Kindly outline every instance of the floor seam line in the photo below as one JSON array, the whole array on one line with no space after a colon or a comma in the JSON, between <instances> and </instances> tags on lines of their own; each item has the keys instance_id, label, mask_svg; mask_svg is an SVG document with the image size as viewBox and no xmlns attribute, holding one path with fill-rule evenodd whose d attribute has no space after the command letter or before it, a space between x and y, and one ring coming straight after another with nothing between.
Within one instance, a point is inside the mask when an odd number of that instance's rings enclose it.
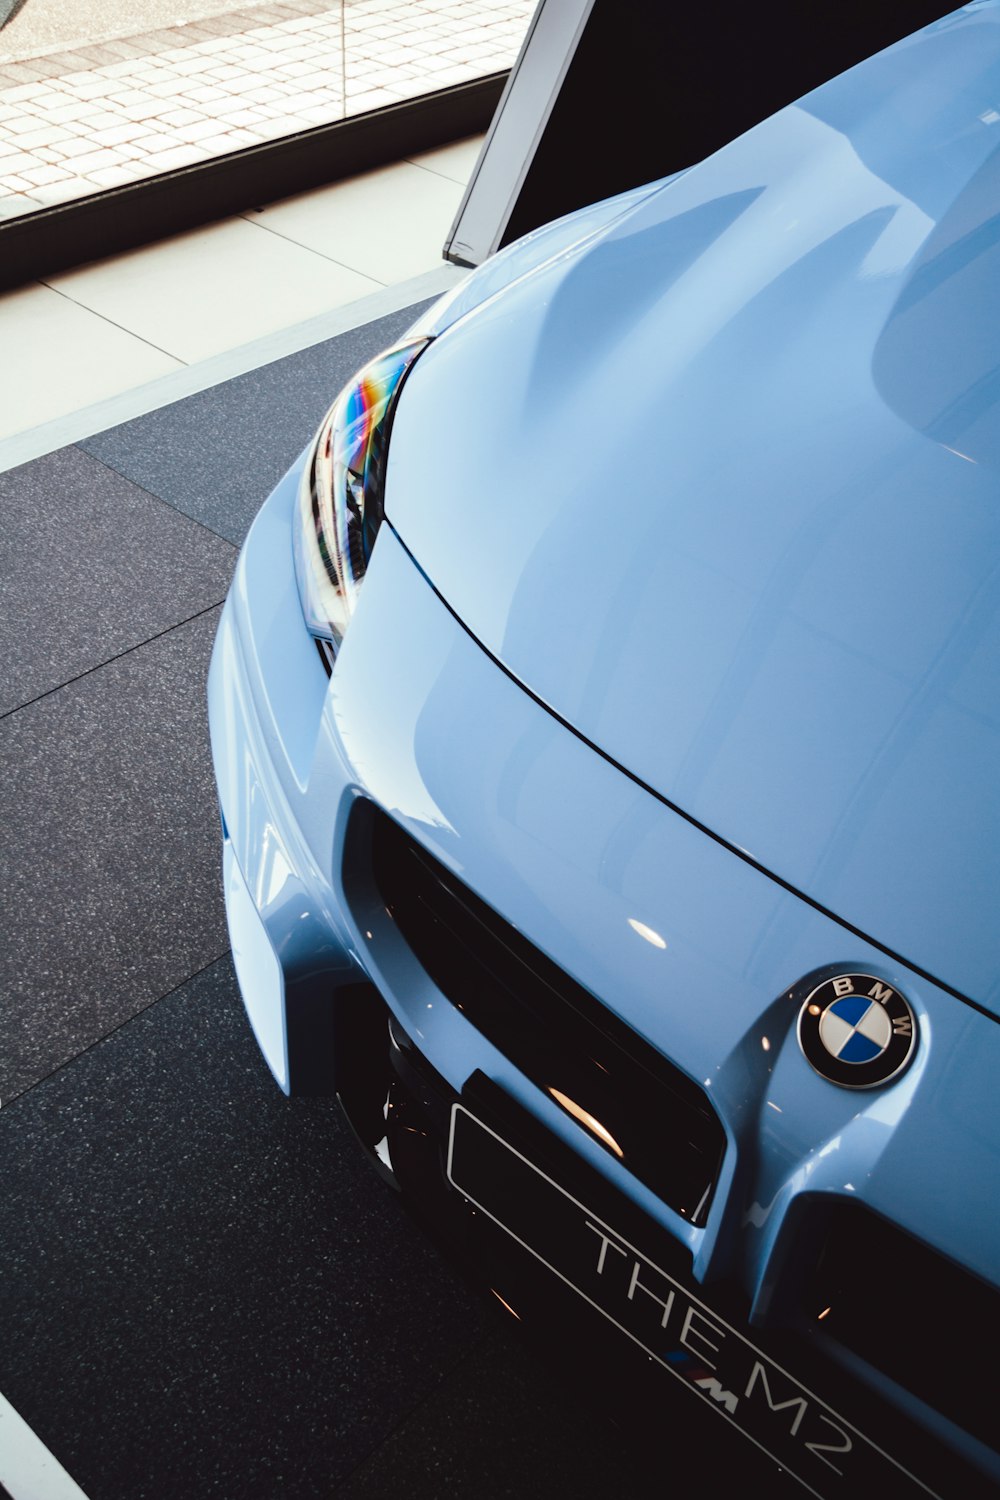
<instances>
[{"instance_id":1,"label":"floor seam line","mask_svg":"<svg viewBox=\"0 0 1000 1500\"><path fill-rule=\"evenodd\" d=\"M380 281L369 274L308 245L281 231L261 222L253 217L252 212L240 215L246 222L306 251L323 259L329 263L372 282L374 286L384 289L395 284Z\"/></svg>"},{"instance_id":2,"label":"floor seam line","mask_svg":"<svg viewBox=\"0 0 1000 1500\"><path fill-rule=\"evenodd\" d=\"M75 675L63 682L0 714L0 725L9 718L99 671L178 629L199 619L219 608L225 603L225 596L182 620L178 621L149 637L112 655L105 660Z\"/></svg>"},{"instance_id":3,"label":"floor seam line","mask_svg":"<svg viewBox=\"0 0 1000 1500\"><path fill-rule=\"evenodd\" d=\"M67 292L47 281L40 279L39 284L76 306L102 320L152 349L175 361L181 367L187 367L190 362L184 360L120 323L73 297Z\"/></svg>"},{"instance_id":4,"label":"floor seam line","mask_svg":"<svg viewBox=\"0 0 1000 1500\"><path fill-rule=\"evenodd\" d=\"M127 474L101 455L92 452L85 445L104 434L98 433L69 445L122 480L159 505L164 506L206 532L209 536L226 544L233 550L234 555L238 555L241 545L230 538L215 530L198 517L191 515L172 502L157 494ZM145 415L156 417L164 408L160 407ZM116 428L103 429L107 432L114 432ZM143 417L131 419L139 422ZM129 425L122 422L119 426Z\"/></svg>"},{"instance_id":5,"label":"floor seam line","mask_svg":"<svg viewBox=\"0 0 1000 1500\"><path fill-rule=\"evenodd\" d=\"M84 1057L91 1051L109 1040L133 1021L144 1015L147 1011L179 991L212 968L231 953L231 947L227 947L218 954L179 982L156 996L132 1014L116 1024L102 1036L89 1043L70 1057L65 1059L44 1076L35 1080L20 1092L3 1101L5 1110L28 1096L35 1089Z\"/></svg>"},{"instance_id":6,"label":"floor seam line","mask_svg":"<svg viewBox=\"0 0 1000 1500\"><path fill-rule=\"evenodd\" d=\"M72 408L30 428L0 436L0 475L64 448L83 445L102 433L151 415L162 407L205 395L214 388L339 337L421 301L431 301L453 289L461 277L461 269L443 261L427 271L386 283L371 281L371 290L326 307L322 312L166 372L102 398L88 406ZM439 282L431 287L413 285L430 281ZM405 299L398 297L401 287L406 289Z\"/></svg>"},{"instance_id":7,"label":"floor seam line","mask_svg":"<svg viewBox=\"0 0 1000 1500\"><path fill-rule=\"evenodd\" d=\"M422 162L409 158L405 158L407 163L427 172L464 190L468 183L460 183L454 178L443 172Z\"/></svg>"}]
</instances>

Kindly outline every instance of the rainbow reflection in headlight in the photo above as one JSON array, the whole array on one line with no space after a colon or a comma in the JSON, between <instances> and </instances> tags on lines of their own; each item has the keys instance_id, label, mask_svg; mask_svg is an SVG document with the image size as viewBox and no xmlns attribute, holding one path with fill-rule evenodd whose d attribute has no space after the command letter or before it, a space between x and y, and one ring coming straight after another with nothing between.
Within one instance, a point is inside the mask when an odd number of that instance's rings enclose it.
<instances>
[{"instance_id":1,"label":"rainbow reflection in headlight","mask_svg":"<svg viewBox=\"0 0 1000 1500\"><path fill-rule=\"evenodd\" d=\"M300 486L298 523L294 529L295 564L303 611L309 631L338 648L352 614L383 514L383 496L388 439L395 403L408 370L430 339L422 338L399 345L374 359L345 387L321 425Z\"/></svg>"}]
</instances>

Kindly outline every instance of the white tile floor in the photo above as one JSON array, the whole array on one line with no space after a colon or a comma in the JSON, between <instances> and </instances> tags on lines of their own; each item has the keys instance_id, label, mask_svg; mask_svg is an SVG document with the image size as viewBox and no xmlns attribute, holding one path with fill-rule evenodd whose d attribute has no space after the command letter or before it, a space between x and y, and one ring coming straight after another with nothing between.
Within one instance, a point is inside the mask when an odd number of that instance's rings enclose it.
<instances>
[{"instance_id":1,"label":"white tile floor","mask_svg":"<svg viewBox=\"0 0 1000 1500\"><path fill-rule=\"evenodd\" d=\"M264 209L255 218L254 224L346 266L364 267L365 273L385 285L419 274L440 258L442 245L461 198L462 187L450 178L428 169L421 159L367 173L329 189L307 193ZM392 201L393 233L372 233L384 211L382 205Z\"/></svg>"},{"instance_id":2,"label":"white tile floor","mask_svg":"<svg viewBox=\"0 0 1000 1500\"><path fill-rule=\"evenodd\" d=\"M131 385L140 385L177 368L180 362L120 327L45 286L35 284L0 296L0 344L6 356L0 361L0 438L20 433L84 405L95 403Z\"/></svg>"},{"instance_id":3,"label":"white tile floor","mask_svg":"<svg viewBox=\"0 0 1000 1500\"><path fill-rule=\"evenodd\" d=\"M191 364L279 327L300 322L330 307L357 300L386 283L354 269L337 256L319 253L295 239L264 232L247 218L237 217L51 278L48 287L178 361Z\"/></svg>"},{"instance_id":4,"label":"white tile floor","mask_svg":"<svg viewBox=\"0 0 1000 1500\"><path fill-rule=\"evenodd\" d=\"M104 426L188 392L338 331L445 286L460 274L442 262L441 249L480 149L478 136L291 199L0 295L0 469L85 435L91 407L136 392L133 402L93 417Z\"/></svg>"}]
</instances>

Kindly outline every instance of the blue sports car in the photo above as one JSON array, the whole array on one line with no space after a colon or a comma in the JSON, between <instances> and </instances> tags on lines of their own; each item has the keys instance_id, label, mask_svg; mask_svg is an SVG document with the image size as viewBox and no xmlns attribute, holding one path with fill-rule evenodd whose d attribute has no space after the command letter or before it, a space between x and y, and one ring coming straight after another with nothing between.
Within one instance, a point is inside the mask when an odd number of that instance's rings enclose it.
<instances>
[{"instance_id":1,"label":"blue sports car","mask_svg":"<svg viewBox=\"0 0 1000 1500\"><path fill-rule=\"evenodd\" d=\"M574 1339L679 1421L700 1402L818 1495L994 1494L1000 1471L996 1359L1000 1328L1000 2L978 0L806 96L689 171L545 226L474 272L341 392L311 446L263 507L243 550L211 663L210 706L232 946L249 1020L283 1090L336 1093L378 1169L516 1313Z\"/></svg>"}]
</instances>

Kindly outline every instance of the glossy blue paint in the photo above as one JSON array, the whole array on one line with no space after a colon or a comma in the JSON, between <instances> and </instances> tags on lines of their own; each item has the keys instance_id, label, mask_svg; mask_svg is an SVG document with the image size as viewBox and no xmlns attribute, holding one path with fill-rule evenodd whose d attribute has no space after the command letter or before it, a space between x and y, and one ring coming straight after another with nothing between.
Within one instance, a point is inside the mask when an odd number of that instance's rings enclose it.
<instances>
[{"instance_id":1,"label":"glossy blue paint","mask_svg":"<svg viewBox=\"0 0 1000 1500\"><path fill-rule=\"evenodd\" d=\"M734 1256L745 1256L755 1285L763 1273L767 1250L796 1191L842 1191L847 1181L863 1182L864 1201L987 1276L1000 1262L1000 1221L961 1212L970 1188L1000 1171L1000 1119L984 1115L970 1136L967 1107L939 1108L959 1058L977 1057L977 1071L1000 1069L1000 1027L860 941L704 835L585 746L495 668L430 590L389 530L383 535L328 693L313 701L309 782L300 790L292 764L272 756L261 739L256 694L233 697L233 652L251 620L274 620L292 563L272 546L271 528L288 522L289 496L278 490L250 534L213 663L210 690L217 772L227 827L251 832L232 843L285 973L296 974L307 952L325 990L370 973L410 1033L456 1089L480 1065L599 1165L628 1183L626 1174L488 1045L423 975L384 911L373 901L364 927L348 913L340 877L343 830L356 796L372 797L566 970L711 1091L732 1143L727 1177L734 1173L739 1152L767 1144L740 1207L754 1227L748 1236L726 1226L725 1191L705 1231L693 1230L637 1183L631 1195L696 1249L702 1274L732 1272ZM862 1097L827 1084L809 1069L794 1040L797 1011L787 992L803 975L831 964L874 973L905 990L923 1027L918 1061L894 1087ZM934 1139L936 1214L932 1226L923 1222L928 1185L928 1141ZM659 935L666 947L655 946L635 931L635 921ZM312 644L293 616L300 643ZM891 1147L892 1171L881 1168Z\"/></svg>"},{"instance_id":2,"label":"glossy blue paint","mask_svg":"<svg viewBox=\"0 0 1000 1500\"><path fill-rule=\"evenodd\" d=\"M422 842L561 966L699 1082L707 1083L733 1144L768 1141L745 1201L754 1227L741 1238L720 1236L726 1214L721 1203L704 1234L689 1227L640 1188L645 1208L695 1245L703 1274L723 1275L743 1253L759 1276L761 1249L796 1192L863 1188L866 1203L968 1263L971 1250L981 1274L1000 1264L1000 1220L945 1211L926 1225L927 1160L917 1142L933 1134L942 1169L934 1187L957 1209L971 1177L982 1182L1000 1169L1000 1118L984 1121L973 1143L962 1120L939 1119L935 1102L958 1048L984 1048L1000 1068L1000 1028L855 938L713 842L593 753L494 668L426 586L392 535L386 534L332 683L315 765L329 786L342 771L346 738L359 782ZM896 1087L863 1096L825 1084L804 1062L794 1037L798 1008L786 992L802 975L831 963L872 972L904 990L920 1013L923 1043L917 1061ZM451 1006L427 1001L428 985L374 902L369 917L374 939L354 934L365 965L397 1006L404 1025L456 1088L481 1061L483 1042ZM538 1094L500 1054L490 1057L490 1074L534 1108ZM573 1142L581 1133L551 1104L549 1125ZM662 937L666 947L653 946L630 925L635 919ZM892 1171L883 1172L880 1159L892 1141L900 1143ZM950 1181L943 1162L958 1156L964 1185ZM612 1160L594 1144L592 1156L606 1171Z\"/></svg>"},{"instance_id":3,"label":"glossy blue paint","mask_svg":"<svg viewBox=\"0 0 1000 1500\"><path fill-rule=\"evenodd\" d=\"M998 1009L998 725L997 294L993 96L1000 98L1000 3L977 4L822 89L678 179L563 222L483 267L418 325L437 336L410 371L392 429L384 527L330 679L298 607L291 538L301 459L264 506L244 547L219 632L208 689L235 944L253 956L241 975L250 1018L283 1088L321 1087L334 1077L332 1018L344 987L369 978L427 1059L456 1091L480 1068L692 1252L697 1279L740 1286L754 1317L766 1323L790 1256L802 1203L852 1198L995 1286L1000 1282L1000 1118L991 1103L1000 1063L1000 1026L955 991ZM424 972L374 891L345 885L345 830L360 797L374 802L613 1013L709 1092L727 1135L724 1169L703 1229L682 1220L476 1031ZM913 1065L887 1086L862 1094L827 1083L804 1061L795 1032L804 979L864 971L906 993L921 1031ZM890 1398L923 1422L920 1406L897 1389ZM948 1426L945 1439L970 1453L976 1445Z\"/></svg>"},{"instance_id":4,"label":"glossy blue paint","mask_svg":"<svg viewBox=\"0 0 1000 1500\"><path fill-rule=\"evenodd\" d=\"M328 692L311 697L301 722L310 749L307 780L300 786L294 760L268 748L268 721L282 653L298 673L312 644L298 619L282 608L292 571L291 552L273 545L290 520L290 486L273 495L248 539L220 634L210 684L213 739L224 815L287 988L334 1005L338 986L368 974L435 1068L457 1089L480 1067L692 1250L698 1278L735 1277L766 1304L769 1268L797 1197L848 1193L990 1280L1000 1264L1000 1223L977 1210L984 1186L1000 1172L1000 1119L981 1104L1000 1064L1000 1027L845 930L725 850L593 752L495 667L430 589L389 529L382 536ZM704 1230L694 1229L654 1197L484 1040L427 979L378 900L351 915L341 879L344 828L357 796L373 798L565 969L708 1088L730 1142L716 1200ZM796 1003L788 989L805 974L830 964L869 971L904 989L920 1018L921 1044L916 1063L896 1085L862 1097L829 1085L809 1068L795 1044ZM254 636L278 624L277 650L255 650ZM320 1031L303 1034L301 1051L315 1050ZM280 881L273 878L275 848L283 850ZM663 948L644 939L635 924L660 936Z\"/></svg>"},{"instance_id":5,"label":"glossy blue paint","mask_svg":"<svg viewBox=\"0 0 1000 1500\"><path fill-rule=\"evenodd\" d=\"M330 854L313 855L314 839L322 827L316 811L325 805L318 782L310 773L328 681L312 640L305 631L295 585L289 528L301 463L284 478L257 517L239 559L213 651L208 689L214 767L225 829L227 912L234 952L249 954L240 976L250 1020L278 1083L287 1092L332 1090L328 1001L332 988L360 977L340 914L324 875ZM248 893L260 925L257 931L246 903L232 900L242 885ZM279 969L255 959L263 941L272 949Z\"/></svg>"},{"instance_id":6,"label":"glossy blue paint","mask_svg":"<svg viewBox=\"0 0 1000 1500\"><path fill-rule=\"evenodd\" d=\"M495 295L543 264L577 254L591 241L660 188L684 174L675 174L661 182L647 185L585 207L530 232L485 261L451 291L428 308L411 331L437 335Z\"/></svg>"},{"instance_id":7,"label":"glossy blue paint","mask_svg":"<svg viewBox=\"0 0 1000 1500\"><path fill-rule=\"evenodd\" d=\"M806 97L629 210L603 233L538 268L442 334L415 368L394 429L386 498L389 517L427 575L479 641L562 718L677 807L861 931L996 1013L1000 1010L1000 664L1000 445L1000 264L996 211L1000 186L1000 29L996 7L976 5Z\"/></svg>"}]
</instances>

